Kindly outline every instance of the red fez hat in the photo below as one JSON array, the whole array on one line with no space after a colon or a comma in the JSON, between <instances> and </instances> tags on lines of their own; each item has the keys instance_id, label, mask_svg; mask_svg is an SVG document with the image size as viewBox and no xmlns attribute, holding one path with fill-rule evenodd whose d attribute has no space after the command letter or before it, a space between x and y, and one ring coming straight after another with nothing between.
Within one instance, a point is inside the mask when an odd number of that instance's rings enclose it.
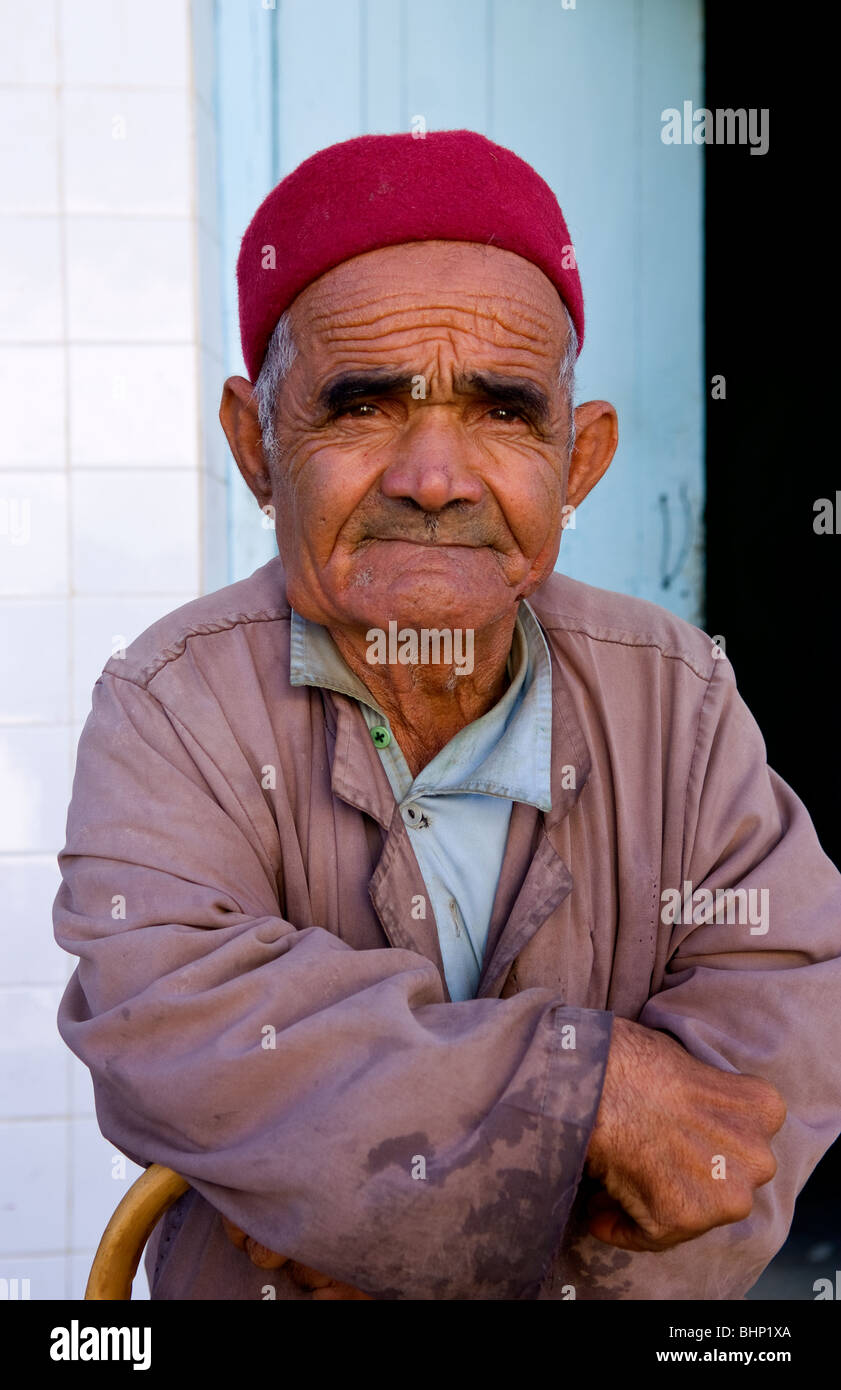
<instances>
[{"instance_id":1,"label":"red fez hat","mask_svg":"<svg viewBox=\"0 0 841 1390\"><path fill-rule=\"evenodd\" d=\"M536 264L554 284L570 313L581 347L584 335L583 297L574 252L566 223L553 191L531 166L513 152L470 130L431 131L420 137L409 133L361 136L328 147L305 160L270 192L258 209L244 235L237 263L242 349L250 379L256 381L274 326L299 292L326 271L359 254L399 243L439 239L489 244L514 252Z\"/></svg>"}]
</instances>

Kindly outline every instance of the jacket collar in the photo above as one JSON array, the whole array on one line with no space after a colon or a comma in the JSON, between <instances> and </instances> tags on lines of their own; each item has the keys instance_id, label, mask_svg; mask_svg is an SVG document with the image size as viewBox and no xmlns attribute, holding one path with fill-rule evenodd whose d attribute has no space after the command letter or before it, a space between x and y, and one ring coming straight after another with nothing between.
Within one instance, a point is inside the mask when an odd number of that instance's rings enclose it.
<instances>
[{"instance_id":1,"label":"jacket collar","mask_svg":"<svg viewBox=\"0 0 841 1390\"><path fill-rule=\"evenodd\" d=\"M355 698L346 693L324 689L324 699L337 731L332 772L332 787L335 794L369 814L387 831L391 823L394 809L394 796L379 755L371 740L367 724ZM578 799L591 771L591 760L563 669L562 658L555 645L555 633L549 633L547 642L551 664L551 806L544 811L544 826L549 832L566 817Z\"/></svg>"},{"instance_id":2,"label":"jacket collar","mask_svg":"<svg viewBox=\"0 0 841 1390\"><path fill-rule=\"evenodd\" d=\"M547 812L551 806L552 718L552 672L548 644L538 621L525 602L519 609L509 661L509 685L499 701L487 712L464 729L413 779L398 749L379 755L394 762L391 781L403 785L415 795L440 791L489 793L515 801L528 802ZM290 682L294 685L308 684L349 696L372 713L365 719L369 727L389 722L370 691L350 669L338 651L327 629L291 612L290 651Z\"/></svg>"}]
</instances>

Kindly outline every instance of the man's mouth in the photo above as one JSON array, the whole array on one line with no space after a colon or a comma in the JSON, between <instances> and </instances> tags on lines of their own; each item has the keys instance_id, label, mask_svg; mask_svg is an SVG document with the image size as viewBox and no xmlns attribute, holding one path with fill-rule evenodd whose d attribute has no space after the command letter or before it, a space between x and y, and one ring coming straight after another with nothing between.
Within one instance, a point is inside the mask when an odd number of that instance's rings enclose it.
<instances>
[{"instance_id":1,"label":"man's mouth","mask_svg":"<svg viewBox=\"0 0 841 1390\"><path fill-rule=\"evenodd\" d=\"M362 544L368 545L378 541L395 542L414 545L425 548L438 549L449 549L460 548L475 549L488 547L489 542L483 541L451 540L401 536L368 536Z\"/></svg>"}]
</instances>

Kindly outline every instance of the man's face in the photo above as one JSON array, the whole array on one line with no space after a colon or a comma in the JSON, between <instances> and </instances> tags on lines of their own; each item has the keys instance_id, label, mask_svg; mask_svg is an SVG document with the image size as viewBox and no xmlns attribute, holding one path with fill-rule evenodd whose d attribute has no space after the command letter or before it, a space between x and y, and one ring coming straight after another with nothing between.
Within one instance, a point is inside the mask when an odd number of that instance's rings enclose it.
<instances>
[{"instance_id":1,"label":"man's face","mask_svg":"<svg viewBox=\"0 0 841 1390\"><path fill-rule=\"evenodd\" d=\"M511 612L551 571L558 553L566 485L568 412L557 378L568 331L558 292L539 268L511 252L475 244L435 241L385 248L346 261L303 290L292 306L291 321L298 355L279 393L276 416L277 455L271 464L272 491L289 601L302 615L329 626L368 629L394 619L403 624L479 628Z\"/></svg>"}]
</instances>

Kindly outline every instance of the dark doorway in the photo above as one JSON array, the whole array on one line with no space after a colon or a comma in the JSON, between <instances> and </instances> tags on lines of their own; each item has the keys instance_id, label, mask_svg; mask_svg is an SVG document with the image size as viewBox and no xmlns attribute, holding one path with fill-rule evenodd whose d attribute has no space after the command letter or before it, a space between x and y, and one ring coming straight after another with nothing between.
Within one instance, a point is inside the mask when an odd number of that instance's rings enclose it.
<instances>
[{"instance_id":1,"label":"dark doorway","mask_svg":"<svg viewBox=\"0 0 841 1390\"><path fill-rule=\"evenodd\" d=\"M834 127L827 97L835 88L828 66L832 51L824 11L769 11L767 6L747 0L742 5L707 3L705 107L769 110L769 152L753 156L745 145L707 145L705 153L706 202L707 532L706 631L723 635L740 689L765 736L769 764L788 782L808 807L827 855L841 864L841 739L837 677L841 586L841 515L835 515L839 534L815 533L815 502L841 491L841 465L833 415L838 393L834 295L839 255L834 192ZM813 1281L841 1266L841 1145L833 1146L800 1196L789 1242L760 1281L752 1297L814 1299ZM712 377L725 377L726 399L711 399Z\"/></svg>"}]
</instances>

